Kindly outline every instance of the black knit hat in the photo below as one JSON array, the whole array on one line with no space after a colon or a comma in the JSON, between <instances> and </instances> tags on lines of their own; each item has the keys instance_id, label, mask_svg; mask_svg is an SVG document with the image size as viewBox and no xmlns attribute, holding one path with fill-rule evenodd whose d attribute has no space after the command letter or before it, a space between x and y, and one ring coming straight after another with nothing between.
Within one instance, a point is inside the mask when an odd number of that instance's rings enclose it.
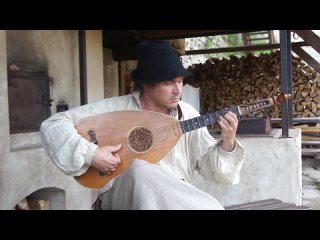
<instances>
[{"instance_id":1,"label":"black knit hat","mask_svg":"<svg viewBox=\"0 0 320 240\"><path fill-rule=\"evenodd\" d=\"M188 77L191 73L184 68L180 60L178 54L174 50L168 41L156 40L153 41L149 40L140 43L138 51L138 60L137 69L132 71L131 76L135 82L148 84L160 82L169 80L173 79L177 77Z\"/></svg>"}]
</instances>

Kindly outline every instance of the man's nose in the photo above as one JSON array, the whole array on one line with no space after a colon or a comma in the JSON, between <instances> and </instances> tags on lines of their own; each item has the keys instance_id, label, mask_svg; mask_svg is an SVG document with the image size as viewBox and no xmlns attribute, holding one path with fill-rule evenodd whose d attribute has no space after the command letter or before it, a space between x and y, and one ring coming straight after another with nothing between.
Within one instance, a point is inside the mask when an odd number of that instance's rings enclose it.
<instances>
[{"instance_id":1,"label":"man's nose","mask_svg":"<svg viewBox=\"0 0 320 240\"><path fill-rule=\"evenodd\" d=\"M182 88L181 84L177 83L174 84L173 92L176 93L181 93Z\"/></svg>"}]
</instances>

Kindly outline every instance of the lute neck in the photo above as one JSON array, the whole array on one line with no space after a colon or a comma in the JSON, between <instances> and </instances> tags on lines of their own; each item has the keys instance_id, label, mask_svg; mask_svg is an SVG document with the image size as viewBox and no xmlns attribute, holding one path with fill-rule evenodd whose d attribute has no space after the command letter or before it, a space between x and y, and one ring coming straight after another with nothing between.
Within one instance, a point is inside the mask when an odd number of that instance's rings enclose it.
<instances>
[{"instance_id":1,"label":"lute neck","mask_svg":"<svg viewBox=\"0 0 320 240\"><path fill-rule=\"evenodd\" d=\"M224 109L225 110L218 111L211 113L210 113L186 120L180 122L183 134L191 131L196 130L203 127L211 125L216 123L219 118L219 116L223 116L228 112L230 111L234 113L238 116L240 116L240 113L237 105L233 107Z\"/></svg>"},{"instance_id":2,"label":"lute neck","mask_svg":"<svg viewBox=\"0 0 320 240\"><path fill-rule=\"evenodd\" d=\"M261 111L263 109L273 106L273 105L288 101L291 96L290 94L281 94L278 96L270 97L268 98L249 103L245 105L233 106L231 108L227 108L223 110L210 113L186 120L180 121L180 125L183 133L186 133L206 126L211 125L216 123L220 116L224 116L228 112L230 111L234 113L239 117L240 116L246 115L250 113Z\"/></svg>"}]
</instances>

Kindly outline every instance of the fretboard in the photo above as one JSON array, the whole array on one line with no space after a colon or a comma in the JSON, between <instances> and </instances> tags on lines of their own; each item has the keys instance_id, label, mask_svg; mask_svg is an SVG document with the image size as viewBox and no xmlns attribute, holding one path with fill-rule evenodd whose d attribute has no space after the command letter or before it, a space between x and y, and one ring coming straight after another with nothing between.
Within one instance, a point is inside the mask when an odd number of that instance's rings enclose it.
<instances>
[{"instance_id":1,"label":"fretboard","mask_svg":"<svg viewBox=\"0 0 320 240\"><path fill-rule=\"evenodd\" d=\"M206 114L201 116L186 120L180 122L181 128L183 133L185 133L210 125L215 124L219 118L219 116L223 116L229 111L233 112L234 113L238 116L240 116L240 114L237 106L235 106L233 107L211 113Z\"/></svg>"}]
</instances>

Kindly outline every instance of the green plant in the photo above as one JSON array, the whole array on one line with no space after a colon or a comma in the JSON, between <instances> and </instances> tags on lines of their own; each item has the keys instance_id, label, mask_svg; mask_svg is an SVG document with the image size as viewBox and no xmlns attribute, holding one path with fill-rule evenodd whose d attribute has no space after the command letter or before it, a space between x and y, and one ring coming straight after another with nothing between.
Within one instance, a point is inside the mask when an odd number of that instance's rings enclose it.
<instances>
[{"instance_id":1,"label":"green plant","mask_svg":"<svg viewBox=\"0 0 320 240\"><path fill-rule=\"evenodd\" d=\"M314 184L317 190L320 191L320 182L314 182Z\"/></svg>"},{"instance_id":2,"label":"green plant","mask_svg":"<svg viewBox=\"0 0 320 240\"><path fill-rule=\"evenodd\" d=\"M241 34L228 34L230 35L214 36L209 36L205 38L205 46L204 44L205 49L217 48L222 47L236 47L243 46L243 39ZM212 57L221 59L222 58L229 58L230 54L238 57L245 56L247 53L243 51L239 51L237 52L230 52L222 53L210 54L206 54L207 58L212 58ZM254 55L269 54L272 52L269 50L256 50L258 51L254 51ZM267 40L259 40L255 43L258 44L265 44Z\"/></svg>"}]
</instances>

